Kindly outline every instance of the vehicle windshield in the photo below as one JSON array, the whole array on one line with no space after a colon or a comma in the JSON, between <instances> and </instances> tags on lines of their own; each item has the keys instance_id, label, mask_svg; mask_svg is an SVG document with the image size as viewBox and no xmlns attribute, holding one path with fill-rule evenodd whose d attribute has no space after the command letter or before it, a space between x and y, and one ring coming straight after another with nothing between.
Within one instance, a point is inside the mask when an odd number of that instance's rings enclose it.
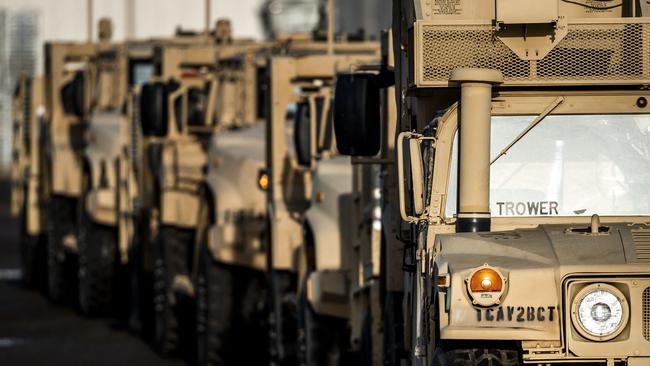
<instances>
[{"instance_id":1,"label":"vehicle windshield","mask_svg":"<svg viewBox=\"0 0 650 366\"><path fill-rule=\"evenodd\" d=\"M493 217L528 216L589 216L595 214L606 216L650 215L650 115L552 115L547 117L491 166L490 208ZM533 120L536 116L494 116L492 120L491 160ZM451 173L449 184L446 217L453 217L457 209L457 140L453 146Z\"/></svg>"}]
</instances>

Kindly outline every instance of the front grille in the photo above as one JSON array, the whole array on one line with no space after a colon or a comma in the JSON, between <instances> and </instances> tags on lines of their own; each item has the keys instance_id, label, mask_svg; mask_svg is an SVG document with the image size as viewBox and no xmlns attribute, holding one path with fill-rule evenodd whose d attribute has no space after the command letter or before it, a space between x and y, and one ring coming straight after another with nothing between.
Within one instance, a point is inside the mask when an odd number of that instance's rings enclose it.
<instances>
[{"instance_id":1,"label":"front grille","mask_svg":"<svg viewBox=\"0 0 650 366\"><path fill-rule=\"evenodd\" d=\"M420 62L418 66L416 80L419 86L446 86L452 70L459 68L488 68L502 71L506 84L578 83L588 82L607 83L638 83L642 81L650 81L650 24L638 23L623 24L601 23L569 24L567 36L544 58L538 61L521 60L513 51L497 38L491 25L441 24L422 23L419 27L419 41L417 53Z\"/></svg>"},{"instance_id":2,"label":"front grille","mask_svg":"<svg viewBox=\"0 0 650 366\"><path fill-rule=\"evenodd\" d=\"M650 342L650 286L643 292L643 336L646 340L646 341Z\"/></svg>"},{"instance_id":3,"label":"front grille","mask_svg":"<svg viewBox=\"0 0 650 366\"><path fill-rule=\"evenodd\" d=\"M645 263L650 263L650 230L638 229L636 230L631 230L633 241L635 245L635 251L638 262Z\"/></svg>"}]
</instances>

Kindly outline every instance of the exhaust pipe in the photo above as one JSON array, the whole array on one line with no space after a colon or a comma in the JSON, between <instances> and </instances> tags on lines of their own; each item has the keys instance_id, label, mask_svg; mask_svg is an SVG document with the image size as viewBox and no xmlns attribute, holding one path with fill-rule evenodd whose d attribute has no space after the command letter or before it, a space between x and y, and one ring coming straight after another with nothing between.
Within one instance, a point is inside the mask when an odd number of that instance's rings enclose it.
<instances>
[{"instance_id":1,"label":"exhaust pipe","mask_svg":"<svg viewBox=\"0 0 650 366\"><path fill-rule=\"evenodd\" d=\"M503 76L500 71L487 69L455 69L451 75L451 81L460 84L461 88L459 135L459 182L456 232L483 232L490 231L491 225L491 219L489 195L490 183L490 148L491 114L492 86L503 82Z\"/></svg>"}]
</instances>

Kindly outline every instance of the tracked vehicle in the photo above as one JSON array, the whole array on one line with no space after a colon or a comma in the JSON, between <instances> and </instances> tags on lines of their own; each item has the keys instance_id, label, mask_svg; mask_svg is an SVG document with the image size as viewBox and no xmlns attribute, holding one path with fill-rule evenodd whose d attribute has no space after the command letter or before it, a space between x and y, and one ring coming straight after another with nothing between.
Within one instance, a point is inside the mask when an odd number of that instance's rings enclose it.
<instances>
[{"instance_id":1,"label":"tracked vehicle","mask_svg":"<svg viewBox=\"0 0 650 366\"><path fill-rule=\"evenodd\" d=\"M399 214L411 230L399 233L404 246L405 280L405 319L404 346L411 364L548 364L575 363L643 365L649 363L648 303L648 196L643 187L649 178L647 90L648 76L647 4L631 1L495 1L428 2L424 1L394 1L394 22L398 116L397 158ZM361 118L349 121L348 148L363 156L365 131L377 122ZM352 96L377 90L360 83L349 88ZM366 105L357 110L361 113L376 106Z\"/></svg>"}]
</instances>

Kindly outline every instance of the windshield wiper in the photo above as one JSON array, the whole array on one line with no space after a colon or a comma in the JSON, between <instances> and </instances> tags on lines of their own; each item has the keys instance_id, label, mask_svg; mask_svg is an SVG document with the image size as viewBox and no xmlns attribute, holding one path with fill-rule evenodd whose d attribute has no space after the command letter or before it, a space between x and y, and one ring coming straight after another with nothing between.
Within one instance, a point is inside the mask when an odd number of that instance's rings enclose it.
<instances>
[{"instance_id":1,"label":"windshield wiper","mask_svg":"<svg viewBox=\"0 0 650 366\"><path fill-rule=\"evenodd\" d=\"M520 140L529 132L535 127L558 106L564 101L564 97L561 96L557 98L540 114L517 136L491 161L490 165L494 164L501 156L506 155L509 150Z\"/></svg>"}]
</instances>

